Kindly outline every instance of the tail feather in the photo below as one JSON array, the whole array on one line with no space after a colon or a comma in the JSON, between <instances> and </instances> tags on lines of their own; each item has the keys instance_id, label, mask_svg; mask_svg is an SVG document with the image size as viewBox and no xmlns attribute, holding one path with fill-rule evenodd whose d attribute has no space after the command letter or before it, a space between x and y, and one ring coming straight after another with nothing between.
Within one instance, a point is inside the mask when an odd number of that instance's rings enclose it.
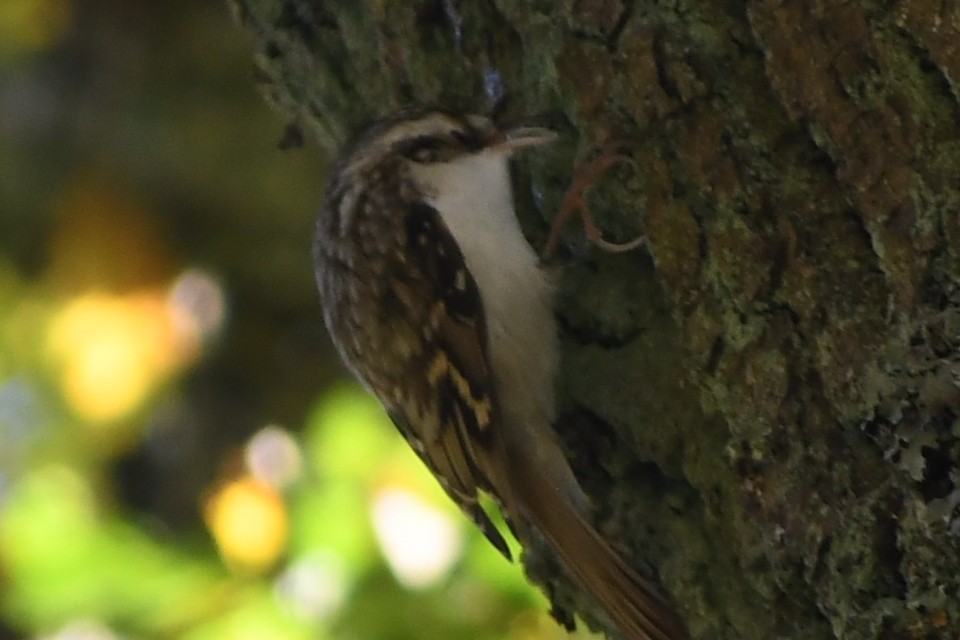
<instances>
[{"instance_id":1,"label":"tail feather","mask_svg":"<svg viewBox=\"0 0 960 640\"><path fill-rule=\"evenodd\" d=\"M672 608L652 584L627 565L605 540L583 517L564 495L560 489L529 466L526 471L534 471L536 477L514 486L531 495L515 495L523 503L524 511L562 559L569 572L584 588L594 596L628 640L685 640L688 636L683 625L673 612Z\"/></svg>"}]
</instances>

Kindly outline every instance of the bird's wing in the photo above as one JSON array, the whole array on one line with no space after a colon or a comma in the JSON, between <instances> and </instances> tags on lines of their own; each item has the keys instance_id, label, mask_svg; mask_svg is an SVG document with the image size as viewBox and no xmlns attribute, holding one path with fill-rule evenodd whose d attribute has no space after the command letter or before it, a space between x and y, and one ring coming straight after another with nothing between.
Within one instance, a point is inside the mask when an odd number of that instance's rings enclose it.
<instances>
[{"instance_id":1,"label":"bird's wing","mask_svg":"<svg viewBox=\"0 0 960 640\"><path fill-rule=\"evenodd\" d=\"M496 428L497 410L494 385L489 366L482 302L478 288L466 265L460 250L437 210L425 203L410 204L405 216L402 235L405 246L392 258L398 262L386 271L391 279L387 286L392 294L403 300L405 308L429 309L418 327L405 327L423 336L424 349L408 355L400 398L386 398L380 394L394 422L461 509L472 518L490 542L509 560L510 552L503 538L478 502L478 489L494 493L487 470L499 442L492 430ZM394 318L392 322L405 322L410 318Z\"/></svg>"}]
</instances>

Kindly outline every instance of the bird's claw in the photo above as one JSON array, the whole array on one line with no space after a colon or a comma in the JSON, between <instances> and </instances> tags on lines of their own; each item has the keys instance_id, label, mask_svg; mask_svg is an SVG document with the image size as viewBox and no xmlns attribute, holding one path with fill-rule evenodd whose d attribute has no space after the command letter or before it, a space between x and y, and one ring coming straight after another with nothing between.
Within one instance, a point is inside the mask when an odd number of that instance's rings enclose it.
<instances>
[{"instance_id":1,"label":"bird's claw","mask_svg":"<svg viewBox=\"0 0 960 640\"><path fill-rule=\"evenodd\" d=\"M646 237L641 235L627 242L619 243L606 240L594 221L586 197L587 192L600 178L611 167L619 163L633 164L633 159L626 155L615 144L608 144L601 151L599 156L576 170L572 183L564 197L541 254L541 262L547 262L558 244L563 227L572 216L579 212L584 228L585 235L590 242L604 251L619 253L629 251L642 245Z\"/></svg>"}]
</instances>

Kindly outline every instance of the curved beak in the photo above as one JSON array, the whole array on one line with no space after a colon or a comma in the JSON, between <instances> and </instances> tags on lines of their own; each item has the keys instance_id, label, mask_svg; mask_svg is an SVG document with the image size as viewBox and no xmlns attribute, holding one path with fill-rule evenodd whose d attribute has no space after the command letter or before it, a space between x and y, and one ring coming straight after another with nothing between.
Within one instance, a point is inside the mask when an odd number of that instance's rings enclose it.
<instances>
[{"instance_id":1,"label":"curved beak","mask_svg":"<svg viewBox=\"0 0 960 640\"><path fill-rule=\"evenodd\" d=\"M523 147L544 145L553 142L558 136L554 131L541 127L520 127L499 131L493 135L487 146L494 150L510 153Z\"/></svg>"}]
</instances>

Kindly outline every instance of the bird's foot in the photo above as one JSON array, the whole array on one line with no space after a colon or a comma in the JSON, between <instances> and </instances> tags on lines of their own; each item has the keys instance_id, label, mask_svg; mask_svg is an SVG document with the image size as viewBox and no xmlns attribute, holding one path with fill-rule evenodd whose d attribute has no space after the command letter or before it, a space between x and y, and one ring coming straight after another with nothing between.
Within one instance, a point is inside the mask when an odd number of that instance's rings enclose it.
<instances>
[{"instance_id":1,"label":"bird's foot","mask_svg":"<svg viewBox=\"0 0 960 640\"><path fill-rule=\"evenodd\" d=\"M586 197L588 191L609 168L619 163L633 163L632 159L623 153L613 144L608 144L601 150L599 155L591 161L581 165L576 169L572 183L565 195L549 233L547 241L540 255L542 262L546 263L552 255L558 243L563 228L572 216L579 214L581 218L585 235L590 242L605 251L612 252L625 252L641 246L646 238L641 235L628 242L618 243L606 240L593 219Z\"/></svg>"}]
</instances>

